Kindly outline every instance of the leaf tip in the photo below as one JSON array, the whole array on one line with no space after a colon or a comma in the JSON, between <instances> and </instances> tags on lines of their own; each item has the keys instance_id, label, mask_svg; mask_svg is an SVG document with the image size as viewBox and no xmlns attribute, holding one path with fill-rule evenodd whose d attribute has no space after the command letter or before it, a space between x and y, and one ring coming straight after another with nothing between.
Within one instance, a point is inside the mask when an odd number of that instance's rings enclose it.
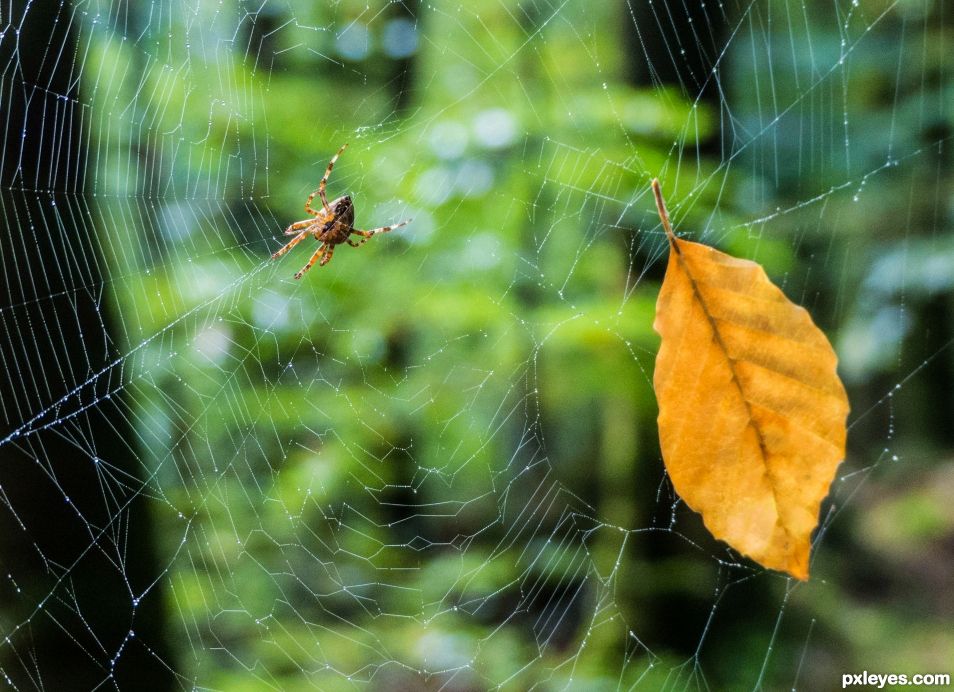
<instances>
[{"instance_id":1,"label":"leaf tip","mask_svg":"<svg viewBox=\"0 0 954 692\"><path fill-rule=\"evenodd\" d=\"M790 564L788 568L783 570L785 572L790 576L799 581L806 582L809 580L809 569L807 561L799 561L796 563Z\"/></svg>"}]
</instances>

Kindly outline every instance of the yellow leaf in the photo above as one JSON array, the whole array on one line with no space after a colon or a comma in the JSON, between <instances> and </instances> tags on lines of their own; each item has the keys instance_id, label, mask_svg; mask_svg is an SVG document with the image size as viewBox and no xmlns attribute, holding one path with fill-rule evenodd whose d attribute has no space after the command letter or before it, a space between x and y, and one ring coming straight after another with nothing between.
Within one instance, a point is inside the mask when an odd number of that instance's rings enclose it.
<instances>
[{"instance_id":1,"label":"yellow leaf","mask_svg":"<svg viewBox=\"0 0 954 692\"><path fill-rule=\"evenodd\" d=\"M667 270L657 303L654 329L663 337L655 365L654 387L659 407L658 426L663 459L675 488L687 505L701 514L707 528L716 537L766 567L786 572L799 579L807 580L811 534L818 522L819 507L844 456L848 400L836 370L837 358L825 335L815 326L806 310L788 300L755 262L735 258L707 246L677 238L672 230L657 180L652 186L670 247Z\"/></svg>"}]
</instances>

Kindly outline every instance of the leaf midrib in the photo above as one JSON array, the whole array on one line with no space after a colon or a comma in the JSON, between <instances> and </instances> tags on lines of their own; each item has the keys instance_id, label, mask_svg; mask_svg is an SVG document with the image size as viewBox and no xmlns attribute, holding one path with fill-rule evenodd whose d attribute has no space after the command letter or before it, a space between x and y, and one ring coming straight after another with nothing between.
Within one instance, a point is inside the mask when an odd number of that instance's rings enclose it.
<instances>
[{"instance_id":1,"label":"leaf midrib","mask_svg":"<svg viewBox=\"0 0 954 692\"><path fill-rule=\"evenodd\" d=\"M718 328L715 318L710 311L695 279L690 271L679 244L679 239L674 236L669 238L671 248L676 254L676 259L689 281L694 297L699 303L705 316L709 323L717 344L727 360L732 379L735 384L748 415L749 423L755 431L758 440L763 469L769 481L776 510L776 523L791 539L791 534L787 526L783 523L780 509L780 504L776 486L775 478L768 463L768 451L766 447L764 437L752 410L735 367L736 360L731 356Z\"/></svg>"}]
</instances>

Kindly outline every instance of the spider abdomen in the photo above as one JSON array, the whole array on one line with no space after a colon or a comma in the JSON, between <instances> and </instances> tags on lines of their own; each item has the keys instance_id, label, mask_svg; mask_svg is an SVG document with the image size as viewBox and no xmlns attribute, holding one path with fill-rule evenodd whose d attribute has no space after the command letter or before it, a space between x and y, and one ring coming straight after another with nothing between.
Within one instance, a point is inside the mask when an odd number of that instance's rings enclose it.
<instances>
[{"instance_id":1,"label":"spider abdomen","mask_svg":"<svg viewBox=\"0 0 954 692\"><path fill-rule=\"evenodd\" d=\"M354 218L354 210L352 201L349 196L343 196L336 199L329 205L331 209L331 217L322 230L316 234L316 239L333 245L343 243L349 238L353 230Z\"/></svg>"}]
</instances>

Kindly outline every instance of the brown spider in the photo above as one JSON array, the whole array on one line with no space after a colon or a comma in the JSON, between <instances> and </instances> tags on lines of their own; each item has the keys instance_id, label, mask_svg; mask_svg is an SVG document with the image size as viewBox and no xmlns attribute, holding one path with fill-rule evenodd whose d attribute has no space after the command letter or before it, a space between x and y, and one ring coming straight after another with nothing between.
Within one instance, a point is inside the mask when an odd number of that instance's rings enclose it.
<instances>
[{"instance_id":1,"label":"brown spider","mask_svg":"<svg viewBox=\"0 0 954 692\"><path fill-rule=\"evenodd\" d=\"M321 245L302 269L295 274L295 279L299 279L321 258L319 266L323 266L331 260L336 245L346 242L353 247L359 247L377 233L384 233L408 224L413 219L408 219L395 225L376 228L372 230L361 230L354 228L354 208L350 196L342 196L329 203L326 197L326 185L336 160L349 144L345 143L330 161L317 190L309 195L305 204L305 211L313 217L291 224L283 234L287 236L295 236L292 240L272 255L272 259L276 259L290 250L308 235L313 235L316 240L321 241ZM316 194L320 196L323 207L322 211L312 210L311 203ZM360 242L355 242L350 239L352 233L364 237Z\"/></svg>"}]
</instances>

